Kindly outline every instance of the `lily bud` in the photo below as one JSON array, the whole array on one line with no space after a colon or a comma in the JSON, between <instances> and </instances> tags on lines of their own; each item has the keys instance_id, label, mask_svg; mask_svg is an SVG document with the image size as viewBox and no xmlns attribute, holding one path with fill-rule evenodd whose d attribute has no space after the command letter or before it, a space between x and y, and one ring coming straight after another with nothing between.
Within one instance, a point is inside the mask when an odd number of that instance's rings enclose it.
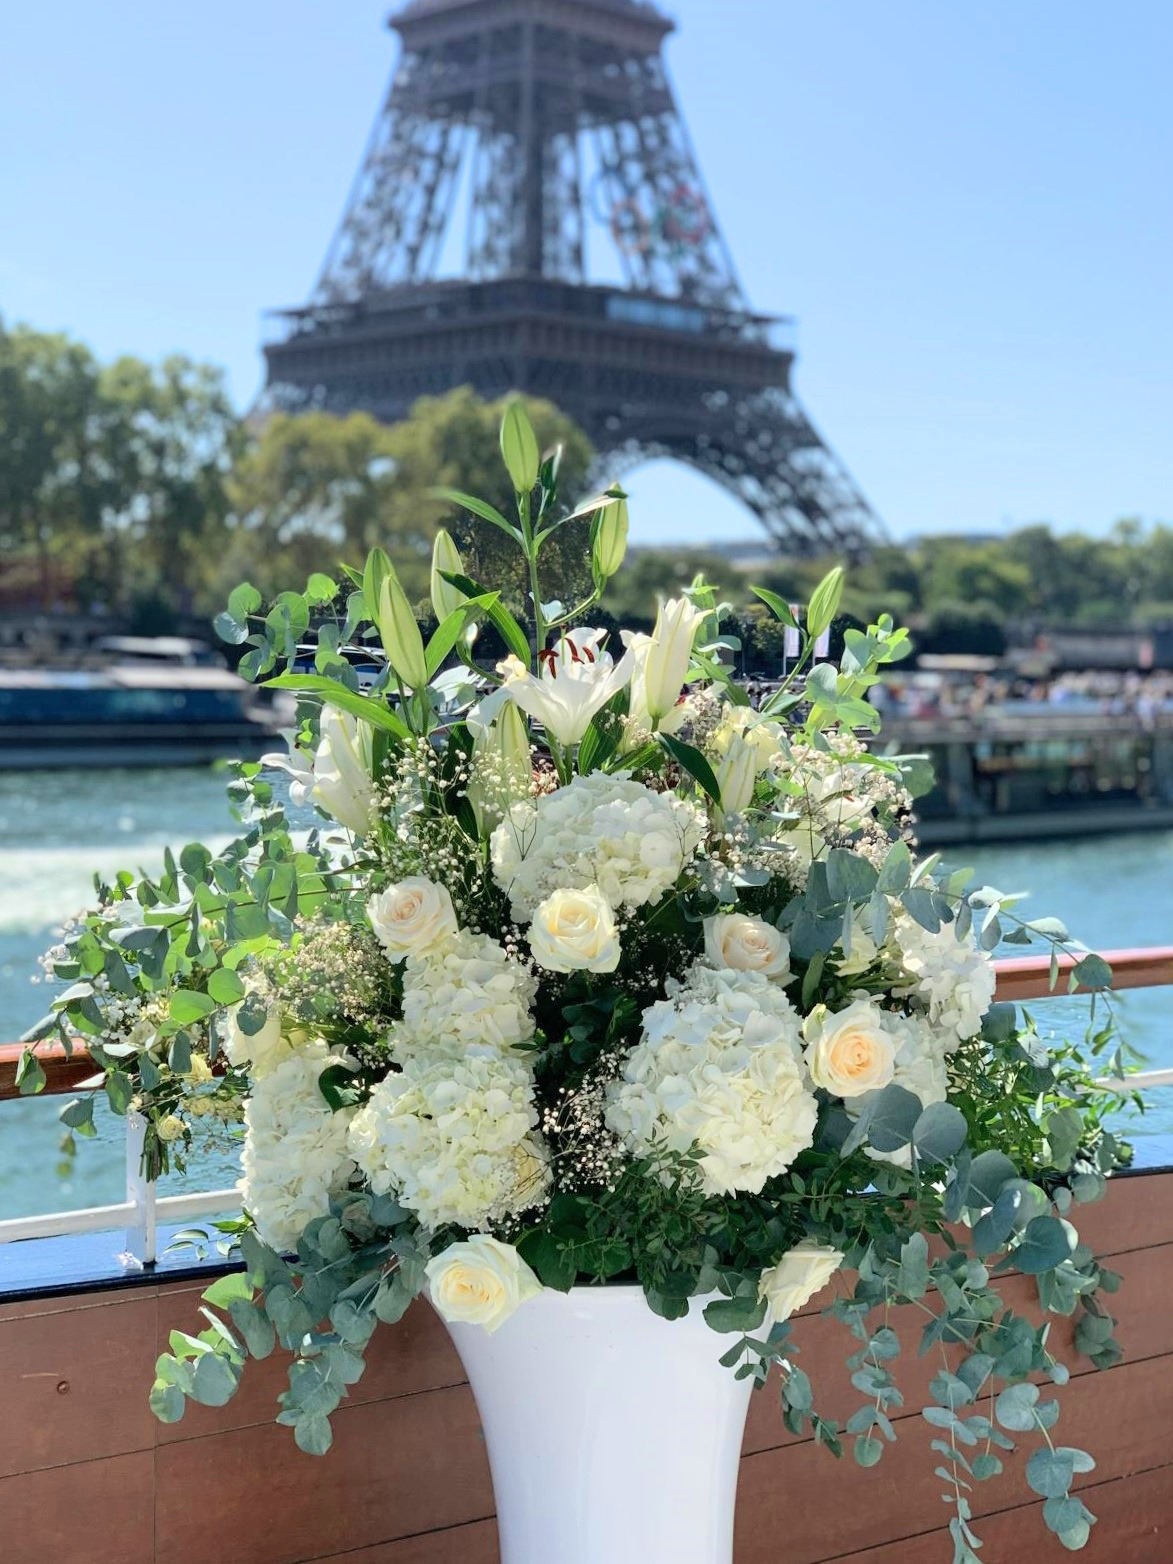
<instances>
[{"instance_id":1,"label":"lily bud","mask_svg":"<svg viewBox=\"0 0 1173 1564\"><path fill-rule=\"evenodd\" d=\"M526 720L520 709L510 700L505 700L489 727L475 740L472 773L468 788L468 796L482 832L489 833L503 819L512 804L530 797L533 787L533 766Z\"/></svg>"},{"instance_id":2,"label":"lily bud","mask_svg":"<svg viewBox=\"0 0 1173 1564\"><path fill-rule=\"evenodd\" d=\"M447 531L441 528L437 531L433 545L430 584L431 600L438 622L442 624L450 615L458 611L467 600L461 591L444 579L444 573L462 575L466 574L461 556Z\"/></svg>"},{"instance_id":3,"label":"lily bud","mask_svg":"<svg viewBox=\"0 0 1173 1564\"><path fill-rule=\"evenodd\" d=\"M627 498L619 489L609 491L607 502L596 515L592 531L592 555L597 577L604 580L614 576L621 566L626 553L629 523Z\"/></svg>"},{"instance_id":4,"label":"lily bud","mask_svg":"<svg viewBox=\"0 0 1173 1564\"><path fill-rule=\"evenodd\" d=\"M371 728L358 719L327 705L321 715L318 746L312 762L313 783L307 796L347 829L361 835L368 831L376 800L372 773Z\"/></svg>"},{"instance_id":5,"label":"lily bud","mask_svg":"<svg viewBox=\"0 0 1173 1564\"><path fill-rule=\"evenodd\" d=\"M741 736L737 735L731 738L724 754L714 770L720 791L722 810L726 813L743 813L752 799L757 772L757 758L754 746Z\"/></svg>"},{"instance_id":6,"label":"lily bud","mask_svg":"<svg viewBox=\"0 0 1173 1564\"><path fill-rule=\"evenodd\" d=\"M412 690L424 689L429 683L422 635L413 612L393 567L382 581L378 605L377 624L385 652L398 678Z\"/></svg>"},{"instance_id":7,"label":"lily bud","mask_svg":"<svg viewBox=\"0 0 1173 1564\"><path fill-rule=\"evenodd\" d=\"M647 711L653 727L674 708L680 696L688 671L694 640L705 614L685 598L667 600L661 605L644 664L644 685Z\"/></svg>"}]
</instances>

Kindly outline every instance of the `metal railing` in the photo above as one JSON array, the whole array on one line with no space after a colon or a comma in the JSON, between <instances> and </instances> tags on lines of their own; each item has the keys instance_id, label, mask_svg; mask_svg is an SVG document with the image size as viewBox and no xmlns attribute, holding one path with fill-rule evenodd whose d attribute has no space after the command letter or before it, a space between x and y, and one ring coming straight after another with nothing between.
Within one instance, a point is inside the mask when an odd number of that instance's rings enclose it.
<instances>
[{"instance_id":1,"label":"metal railing","mask_svg":"<svg viewBox=\"0 0 1173 1564\"><path fill-rule=\"evenodd\" d=\"M11 1242L126 1229L126 1247L120 1257L128 1269L150 1267L158 1259L158 1228L240 1209L237 1189L231 1188L160 1197L153 1182L142 1177L141 1166L145 1120L134 1112L127 1115L125 1200L115 1204L0 1221L0 1245ZM1059 981L1053 988L1051 957L1010 958L997 961L997 999L1014 1002L1061 997L1084 989L1070 990L1065 981L1079 957L1065 956L1059 958ZM1113 971L1113 990L1173 986L1173 946L1103 952ZM94 1075L94 1064L81 1043L68 1055L60 1045L38 1051L46 1077L44 1094L55 1095L94 1088L102 1078ZM1106 1078L1098 1084L1109 1090L1134 1091L1173 1085L1173 1067L1130 1075L1127 1079ZM0 1045L0 1101L20 1096L14 1081L21 1045Z\"/></svg>"}]
</instances>

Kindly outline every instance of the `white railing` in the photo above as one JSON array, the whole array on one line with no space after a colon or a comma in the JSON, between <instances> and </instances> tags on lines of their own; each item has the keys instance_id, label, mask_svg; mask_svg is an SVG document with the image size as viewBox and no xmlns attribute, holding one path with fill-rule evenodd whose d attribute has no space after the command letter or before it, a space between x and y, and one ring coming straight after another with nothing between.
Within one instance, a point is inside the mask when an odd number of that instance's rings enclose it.
<instances>
[{"instance_id":1,"label":"white railing","mask_svg":"<svg viewBox=\"0 0 1173 1564\"><path fill-rule=\"evenodd\" d=\"M118 1257L129 1271L153 1265L157 1259L158 1227L183 1223L239 1208L239 1194L235 1187L159 1198L155 1183L143 1177L141 1166L145 1121L139 1113L127 1114L126 1157L126 1199L119 1203L5 1220L0 1220L0 1243L109 1231L126 1228L126 1248Z\"/></svg>"},{"instance_id":2,"label":"white railing","mask_svg":"<svg viewBox=\"0 0 1173 1564\"><path fill-rule=\"evenodd\" d=\"M145 1122L139 1114L127 1115L126 1200L120 1203L0 1221L0 1244L23 1240L77 1235L126 1228L126 1248L118 1257L127 1269L141 1269L156 1262L158 1228L239 1209L239 1193L234 1187L158 1198L155 1184L141 1176L141 1160ZM1096 1082L1103 1090L1133 1092L1173 1086L1173 1068L1138 1073L1127 1078L1105 1077Z\"/></svg>"}]
</instances>

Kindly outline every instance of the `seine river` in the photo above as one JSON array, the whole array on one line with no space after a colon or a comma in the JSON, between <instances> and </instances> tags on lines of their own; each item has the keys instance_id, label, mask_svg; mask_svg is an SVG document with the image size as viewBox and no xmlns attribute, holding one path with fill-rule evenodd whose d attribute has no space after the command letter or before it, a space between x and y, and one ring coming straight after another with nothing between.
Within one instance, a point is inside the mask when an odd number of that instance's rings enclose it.
<instances>
[{"instance_id":1,"label":"seine river","mask_svg":"<svg viewBox=\"0 0 1173 1564\"><path fill-rule=\"evenodd\" d=\"M49 990L32 982L37 956L52 943L61 921L89 901L95 870L111 877L119 868L157 867L166 844L178 848L187 840L226 841L234 832L220 776L208 770L78 771L0 776L0 1041L13 1041L46 1010ZM1029 891L1029 915L1058 915L1078 937L1098 949L1173 943L1173 832L955 851L952 862L972 866L984 881L1004 891ZM36 1101L0 1104L0 1216L14 1216L123 1199L123 1146L120 1122L104 1117L97 1140L81 1143L71 1176L58 1174L56 1103ZM1124 1034L1154 1067L1173 1065L1173 990L1123 994L1117 1002ZM1151 1112L1132 1129L1140 1161L1155 1159L1154 1137L1173 1133L1173 1089L1153 1092ZM1085 1002L1069 1000L1037 1006L1039 1024L1080 1026ZM211 1158L206 1173L212 1188L235 1178L231 1153Z\"/></svg>"}]
</instances>

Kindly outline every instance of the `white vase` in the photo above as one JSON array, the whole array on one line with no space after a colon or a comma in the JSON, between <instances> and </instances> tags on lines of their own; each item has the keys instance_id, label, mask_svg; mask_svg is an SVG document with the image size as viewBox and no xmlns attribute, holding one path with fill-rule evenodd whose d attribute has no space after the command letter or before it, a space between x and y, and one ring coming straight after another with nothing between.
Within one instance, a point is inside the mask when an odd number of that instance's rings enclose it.
<instances>
[{"instance_id":1,"label":"white vase","mask_svg":"<svg viewBox=\"0 0 1173 1564\"><path fill-rule=\"evenodd\" d=\"M701 1316L706 1299L693 1299L688 1317L669 1322L653 1314L637 1286L607 1286L543 1292L525 1304L491 1335L478 1325L448 1325L468 1375L486 1436L496 1502L502 1564L731 1564L739 1458L752 1381L738 1379L717 1361L732 1339L713 1331Z\"/></svg>"}]
</instances>

